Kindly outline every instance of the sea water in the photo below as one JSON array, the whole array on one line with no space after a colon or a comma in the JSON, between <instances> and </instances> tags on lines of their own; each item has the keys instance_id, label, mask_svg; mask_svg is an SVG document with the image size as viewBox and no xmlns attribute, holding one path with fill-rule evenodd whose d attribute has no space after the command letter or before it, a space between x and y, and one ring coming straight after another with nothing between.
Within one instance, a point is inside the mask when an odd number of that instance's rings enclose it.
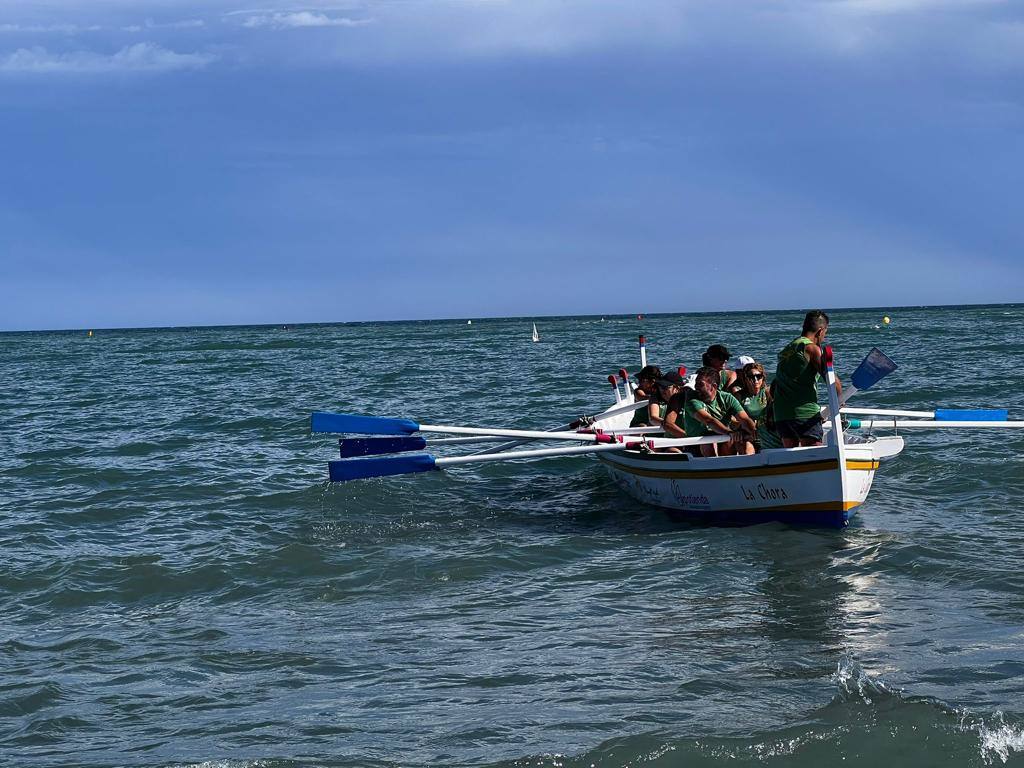
<instances>
[{"instance_id":1,"label":"sea water","mask_svg":"<svg viewBox=\"0 0 1024 768\"><path fill-rule=\"evenodd\" d=\"M337 438L307 433L311 410L411 417L425 423L549 428L612 403L608 373L638 368L637 335L646 333L651 363L694 368L710 342L768 361L799 332L800 311L647 317L469 318L432 322L18 333L0 335L0 764L15 766L412 766L975 765L1024 764L1024 431L913 431L903 454L883 463L868 500L845 531L772 526L721 528L681 524L621 494L592 457L494 464L330 486L324 481ZM1024 418L1024 305L835 311L830 337L842 377L875 345L901 366L855 404L905 408L1008 407L1012 418Z\"/></svg>"}]
</instances>

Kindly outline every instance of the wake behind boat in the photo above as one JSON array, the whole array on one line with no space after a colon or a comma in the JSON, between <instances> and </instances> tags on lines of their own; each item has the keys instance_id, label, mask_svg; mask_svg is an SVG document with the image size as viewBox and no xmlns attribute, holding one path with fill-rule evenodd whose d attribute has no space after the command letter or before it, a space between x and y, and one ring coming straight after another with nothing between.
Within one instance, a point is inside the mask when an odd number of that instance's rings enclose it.
<instances>
[{"instance_id":1,"label":"wake behind boat","mask_svg":"<svg viewBox=\"0 0 1024 768\"><path fill-rule=\"evenodd\" d=\"M681 516L711 523L750 524L772 521L801 525L844 527L868 495L880 463L905 449L901 435L877 436L873 429L1024 427L1024 421L1007 421L1007 411L900 411L845 407L845 401L856 392L866 390L897 367L877 349L871 351L854 373L841 401L836 389L831 347L823 348L829 402L823 413L825 440L821 446L766 449L752 455L706 457L664 450L727 442L727 435L679 438L664 437L661 427L629 427L634 412L648 403L636 400L625 370L620 370L624 393L614 376L609 376L617 403L596 415L581 418L553 430L526 430L422 424L409 420L314 412L310 430L387 436L340 440L341 459L328 463L331 482L438 470L469 463L533 459L594 454L615 482L629 496ZM440 457L429 454L400 455L410 450L502 440L502 445L472 454ZM557 442L562 446L514 449L525 442L541 445ZM874 419L848 419L849 414L878 416ZM427 440L430 433L460 436ZM646 363L644 340L641 336L641 358Z\"/></svg>"}]
</instances>

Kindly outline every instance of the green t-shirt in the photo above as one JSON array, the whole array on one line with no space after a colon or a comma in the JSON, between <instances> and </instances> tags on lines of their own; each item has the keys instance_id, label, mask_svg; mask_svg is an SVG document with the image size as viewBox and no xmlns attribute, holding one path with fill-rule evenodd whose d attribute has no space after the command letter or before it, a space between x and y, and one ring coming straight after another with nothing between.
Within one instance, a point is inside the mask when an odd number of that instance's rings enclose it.
<instances>
[{"instance_id":1,"label":"green t-shirt","mask_svg":"<svg viewBox=\"0 0 1024 768\"><path fill-rule=\"evenodd\" d=\"M756 396L750 395L739 401L745 411L757 423L757 440L760 448L781 448L782 444L779 435L767 426L768 406L768 387L764 386Z\"/></svg>"},{"instance_id":2,"label":"green t-shirt","mask_svg":"<svg viewBox=\"0 0 1024 768\"><path fill-rule=\"evenodd\" d=\"M688 437L698 437L719 434L697 419L695 415L697 411L705 411L727 426L731 418L743 412L743 407L734 396L719 389L712 403L706 403L694 394L686 403L683 411L684 417L684 429Z\"/></svg>"},{"instance_id":3,"label":"green t-shirt","mask_svg":"<svg viewBox=\"0 0 1024 768\"><path fill-rule=\"evenodd\" d=\"M800 336L784 348L779 354L775 379L776 389L774 401L774 416L776 421L811 419L821 411L818 405L816 384L820 377L805 355L805 347L813 342L804 336Z\"/></svg>"}]
</instances>

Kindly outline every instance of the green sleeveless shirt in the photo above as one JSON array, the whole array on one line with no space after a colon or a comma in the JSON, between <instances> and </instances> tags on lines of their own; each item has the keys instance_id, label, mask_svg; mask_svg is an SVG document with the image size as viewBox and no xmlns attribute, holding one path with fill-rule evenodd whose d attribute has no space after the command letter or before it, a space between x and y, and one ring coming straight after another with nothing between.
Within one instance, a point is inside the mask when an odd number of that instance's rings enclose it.
<instances>
[{"instance_id":1,"label":"green sleeveless shirt","mask_svg":"<svg viewBox=\"0 0 1024 768\"><path fill-rule=\"evenodd\" d=\"M774 404L774 416L776 421L811 419L821 411L818 405L816 384L820 377L818 373L808 361L805 354L806 346L813 343L810 339L800 336L788 345L779 353L775 379L776 389Z\"/></svg>"}]
</instances>

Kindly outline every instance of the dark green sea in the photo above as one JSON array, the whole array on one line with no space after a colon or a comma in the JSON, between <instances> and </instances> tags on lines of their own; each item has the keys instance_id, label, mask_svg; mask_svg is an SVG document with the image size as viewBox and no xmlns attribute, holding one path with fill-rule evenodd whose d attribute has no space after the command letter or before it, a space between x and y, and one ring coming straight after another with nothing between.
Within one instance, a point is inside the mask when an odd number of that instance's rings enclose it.
<instances>
[{"instance_id":1,"label":"dark green sea","mask_svg":"<svg viewBox=\"0 0 1024 768\"><path fill-rule=\"evenodd\" d=\"M766 360L797 335L802 314L796 311L710 315L537 318L542 343L530 343L531 318L367 324L53 332L0 334L0 766L517 766L922 765L1024 765L1024 431L909 432L905 453L883 464L867 502L846 530L811 530L772 525L730 529L682 524L621 494L591 457L486 465L333 486L324 483L337 439L307 433L310 411L326 410L408 417L429 423L548 428L610 404L607 373L637 366L636 335L647 333L652 363L695 367L709 342ZM875 345L886 351L901 368L850 404L911 408L1002 406L1024 419L1024 305L834 311L830 337L842 377Z\"/></svg>"}]
</instances>

